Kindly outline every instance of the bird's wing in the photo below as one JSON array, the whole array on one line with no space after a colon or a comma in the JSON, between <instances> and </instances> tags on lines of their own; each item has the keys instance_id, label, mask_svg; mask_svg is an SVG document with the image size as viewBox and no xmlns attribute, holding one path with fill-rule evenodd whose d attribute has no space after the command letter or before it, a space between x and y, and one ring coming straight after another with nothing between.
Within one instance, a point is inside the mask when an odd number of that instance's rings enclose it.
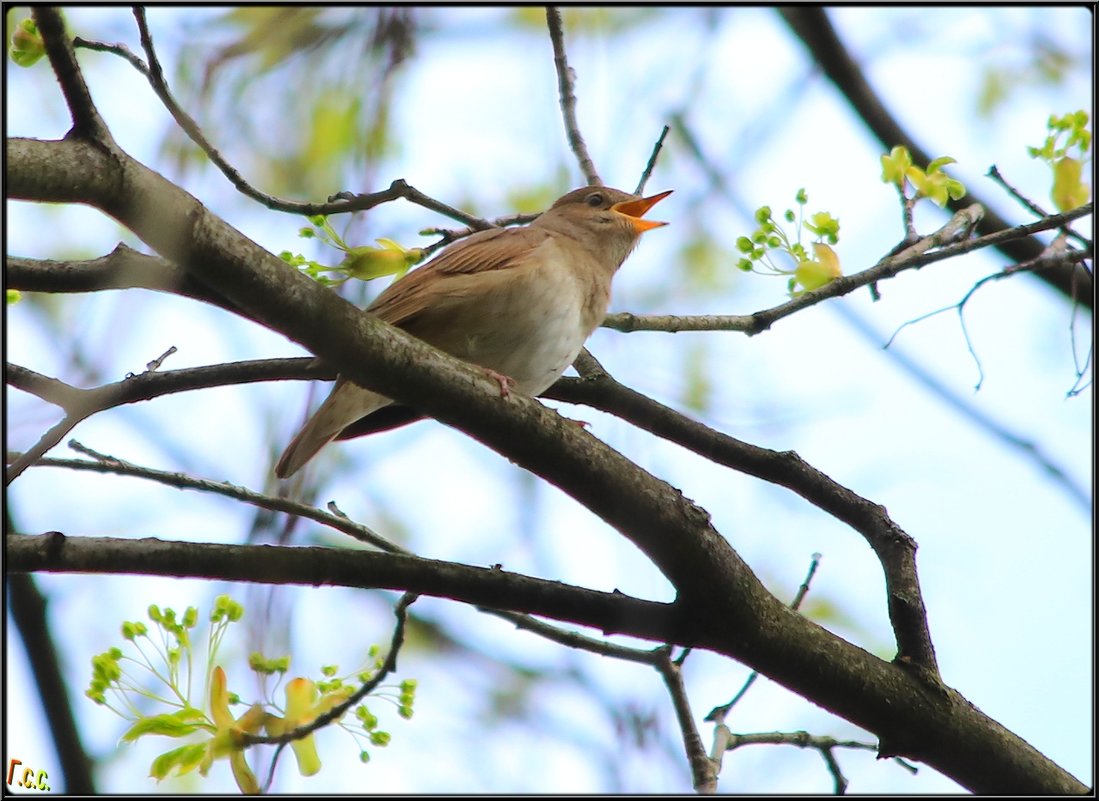
<instances>
[{"instance_id":1,"label":"bird's wing","mask_svg":"<svg viewBox=\"0 0 1099 801\"><path fill-rule=\"evenodd\" d=\"M412 272L383 291L366 310L392 325L402 326L440 299L447 297L456 285L467 286L471 274L511 270L523 264L525 258L550 236L542 229L529 227L514 229L497 229L480 232L450 246L424 266Z\"/></svg>"}]
</instances>

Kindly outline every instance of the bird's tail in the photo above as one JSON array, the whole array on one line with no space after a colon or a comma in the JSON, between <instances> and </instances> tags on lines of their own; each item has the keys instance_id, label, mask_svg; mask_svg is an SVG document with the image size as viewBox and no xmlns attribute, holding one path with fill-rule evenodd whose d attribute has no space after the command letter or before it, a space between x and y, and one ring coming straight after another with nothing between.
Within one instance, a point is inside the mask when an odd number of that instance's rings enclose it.
<instances>
[{"instance_id":1,"label":"bird's tail","mask_svg":"<svg viewBox=\"0 0 1099 801\"><path fill-rule=\"evenodd\" d=\"M374 410L390 403L389 399L351 383L340 379L329 396L288 445L275 467L275 475L279 478L287 478L298 471L347 426Z\"/></svg>"}]
</instances>

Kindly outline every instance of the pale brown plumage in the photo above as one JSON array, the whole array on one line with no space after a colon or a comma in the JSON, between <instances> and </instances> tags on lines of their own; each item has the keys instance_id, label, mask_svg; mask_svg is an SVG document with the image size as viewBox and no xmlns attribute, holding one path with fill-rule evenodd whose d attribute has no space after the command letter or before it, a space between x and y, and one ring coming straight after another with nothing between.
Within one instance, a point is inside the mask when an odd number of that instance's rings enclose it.
<instances>
[{"instance_id":1,"label":"pale brown plumage","mask_svg":"<svg viewBox=\"0 0 1099 801\"><path fill-rule=\"evenodd\" d=\"M444 351L507 378L517 390L533 396L547 389L574 360L588 337L602 321L609 303L611 280L644 231L665 224L641 219L644 212L670 192L643 198L605 187L587 187L567 193L527 227L481 231L446 248L433 260L391 285L376 298L367 311ZM341 378L323 404L291 442L275 467L277 477L291 476L350 424L391 403L389 399Z\"/></svg>"}]
</instances>

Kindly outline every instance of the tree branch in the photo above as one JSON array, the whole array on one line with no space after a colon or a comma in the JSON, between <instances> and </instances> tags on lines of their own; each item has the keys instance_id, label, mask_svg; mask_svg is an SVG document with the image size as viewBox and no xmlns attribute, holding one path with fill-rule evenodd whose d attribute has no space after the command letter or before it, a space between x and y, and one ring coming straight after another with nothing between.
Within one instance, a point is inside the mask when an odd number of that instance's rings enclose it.
<instances>
[{"instance_id":1,"label":"tree branch","mask_svg":"<svg viewBox=\"0 0 1099 801\"><path fill-rule=\"evenodd\" d=\"M616 415L656 435L687 448L714 462L788 488L862 534L880 561L885 575L889 614L898 650L895 662L919 671L928 681L938 683L938 668L918 579L915 559L916 544L888 515L883 507L859 496L805 462L795 452L777 452L746 443L716 431L620 384L598 365L589 364L584 368L585 378L560 380L546 395L556 399L585 404Z\"/></svg>"},{"instance_id":2,"label":"tree branch","mask_svg":"<svg viewBox=\"0 0 1099 801\"><path fill-rule=\"evenodd\" d=\"M901 272L952 258L977 250L1027 237L1034 233L1061 227L1073 220L1090 215L1094 205L1090 203L1064 214L1053 215L1036 222L998 231L973 239L955 240L980 218L975 204L959 212L941 228L896 253L887 256L871 267L853 274L839 277L820 288L800 295L775 307L748 315L716 315L688 316L616 314L608 315L602 324L606 327L625 332L652 330L672 332L713 330L740 331L752 335L765 331L776 322L801 310L831 298L844 296L860 288L895 276Z\"/></svg>"},{"instance_id":3,"label":"tree branch","mask_svg":"<svg viewBox=\"0 0 1099 801\"><path fill-rule=\"evenodd\" d=\"M888 111L865 77L865 73L852 57L840 39L823 8L807 6L787 6L779 9L781 16L795 34L805 45L820 67L878 139L885 151L899 144L907 147L915 163L927 165L932 159L900 125ZM1054 287L1068 298L1093 309L1093 282L1090 273L1077 265L1038 272L1036 276ZM1040 255L1044 247L1038 239L1012 239L997 242L999 249L1013 262L1025 262ZM978 227L978 233L985 234L1005 230L1011 226L993 211L988 211ZM964 204L976 202L988 208L988 204L971 192L959 201L950 200L949 207L956 212Z\"/></svg>"},{"instance_id":4,"label":"tree branch","mask_svg":"<svg viewBox=\"0 0 1099 801\"><path fill-rule=\"evenodd\" d=\"M95 785L92 773L92 763L82 742L73 713L72 696L63 674L62 659L58 652L47 612L48 600L41 592L32 576L23 574L7 576L6 607L22 641L54 743L64 778L64 786L53 788L72 795L95 795ZM4 537L14 530L10 503L4 507Z\"/></svg>"},{"instance_id":5,"label":"tree branch","mask_svg":"<svg viewBox=\"0 0 1099 801\"><path fill-rule=\"evenodd\" d=\"M530 608L568 621L605 616L605 630L646 629L668 642L689 641L739 659L825 707L878 734L885 753L904 753L925 761L964 784L988 792L1063 792L1083 789L1079 783L1016 736L978 712L958 694L880 660L803 619L769 594L711 523L707 514L676 491L551 411L517 393L501 400L497 385L480 372L364 314L339 297L292 270L210 212L189 195L123 153L77 141L9 140L8 185L13 197L85 203L110 213L155 249L267 325L300 342L362 386L416 407L462 430L565 490L636 544L680 592L674 606L629 601L642 618L622 620L623 597L571 589L565 595L556 584L399 556L297 548L276 555L261 576L243 577L269 549L98 540L73 546L61 534L36 539L33 547L17 534L9 538L8 557L20 570L63 569L75 550L80 568L114 573L129 570L174 575L190 567L195 574L252 580L394 586L495 606Z\"/></svg>"},{"instance_id":6,"label":"tree branch","mask_svg":"<svg viewBox=\"0 0 1099 801\"><path fill-rule=\"evenodd\" d=\"M150 538L132 540L102 537L73 537L53 532L38 536L11 533L6 540L8 571L153 575L274 584L297 584L397 590L499 609L516 610L597 628L606 633L622 633L657 641L678 641L691 635L675 605L637 599L618 592L604 593L513 573L497 568L482 568L400 554L348 550L343 548L225 545L209 543L171 542Z\"/></svg>"},{"instance_id":7,"label":"tree branch","mask_svg":"<svg viewBox=\"0 0 1099 801\"><path fill-rule=\"evenodd\" d=\"M634 599L619 593L601 593L508 573L398 555L347 551L342 549L173 543L152 539L130 540L72 537L55 532L38 536L10 534L6 543L9 573L36 571L158 575L243 581L397 589L478 604L500 605L649 639L705 647L734 656L745 648L757 653L758 644L746 643L744 634L724 624L714 631L699 625L699 615L716 616L727 622L726 610L710 607L690 612L679 601L670 605ZM835 693L827 688L837 672L851 672L851 687L839 688L839 697L854 698L864 711L855 722L879 734L881 756L902 754L924 761L979 793L1083 793L1087 788L1027 744L984 715L955 692L934 693L905 673L831 636L790 611L786 622L801 621L803 632L783 632L780 642L796 641L815 658L809 670L817 686L811 698L829 708ZM833 643L827 654L816 647L822 635ZM801 654L786 648L783 657L800 663ZM767 624L764 628L764 641L775 635ZM877 695L887 687L888 702ZM716 602L718 587L710 587Z\"/></svg>"},{"instance_id":8,"label":"tree branch","mask_svg":"<svg viewBox=\"0 0 1099 801\"><path fill-rule=\"evenodd\" d=\"M568 66L564 43L564 36L560 10L554 6L547 6L546 10L547 22L554 53L554 62L558 80L560 103L569 145L578 159L580 170L588 185L602 186L603 182L597 172L580 131L576 116L576 105L577 101L573 88L576 73Z\"/></svg>"},{"instance_id":9,"label":"tree branch","mask_svg":"<svg viewBox=\"0 0 1099 801\"><path fill-rule=\"evenodd\" d=\"M68 107L73 126L68 135L100 142L113 144L110 134L95 105L75 57L71 39L65 29L65 22L59 10L53 7L33 6L31 12L45 46L46 53Z\"/></svg>"}]
</instances>

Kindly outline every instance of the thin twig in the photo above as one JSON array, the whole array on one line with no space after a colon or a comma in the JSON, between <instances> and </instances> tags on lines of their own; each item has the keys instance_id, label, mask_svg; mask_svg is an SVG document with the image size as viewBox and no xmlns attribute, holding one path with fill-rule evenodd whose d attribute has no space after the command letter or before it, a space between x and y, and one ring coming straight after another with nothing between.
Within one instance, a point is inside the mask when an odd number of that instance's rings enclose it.
<instances>
[{"instance_id":1,"label":"thin twig","mask_svg":"<svg viewBox=\"0 0 1099 801\"><path fill-rule=\"evenodd\" d=\"M665 125L654 146L648 162L642 173L637 186L633 193L636 195L642 195L645 186L650 178L657 159L662 149L664 141L670 130L669 126Z\"/></svg>"},{"instance_id":2,"label":"thin twig","mask_svg":"<svg viewBox=\"0 0 1099 801\"><path fill-rule=\"evenodd\" d=\"M35 466L54 467L130 476L152 481L179 489L188 489L217 494L261 508L299 516L332 528L386 552L407 555L415 555L389 541L369 528L343 517L326 513L307 504L254 492L243 487L228 483L195 478L182 473L162 471L138 465L91 449L72 439L68 446L94 460L48 458L40 460Z\"/></svg>"},{"instance_id":3,"label":"thin twig","mask_svg":"<svg viewBox=\"0 0 1099 801\"><path fill-rule=\"evenodd\" d=\"M121 57L127 61L147 79L151 79L149 68L141 58L134 53L126 46L122 44L110 44L96 41L88 40L78 36L73 39L73 47L92 51L109 53Z\"/></svg>"},{"instance_id":4,"label":"thin twig","mask_svg":"<svg viewBox=\"0 0 1099 801\"><path fill-rule=\"evenodd\" d=\"M1043 218L1049 216L1049 213L1036 203L1025 196L1006 180L995 164L989 167L987 175L1004 189L1010 195L1026 208L1038 217ZM1093 242L1067 226L1061 230L1068 236L1076 240L1081 246L1090 250Z\"/></svg>"},{"instance_id":5,"label":"thin twig","mask_svg":"<svg viewBox=\"0 0 1099 801\"><path fill-rule=\"evenodd\" d=\"M580 169L588 185L599 186L604 185L596 170L579 129L576 114L576 97L574 91L575 72L568 66L565 50L562 21L559 9L553 6L547 6L546 13L549 31L554 53L554 61L558 79L560 102L569 145L578 159Z\"/></svg>"},{"instance_id":6,"label":"thin twig","mask_svg":"<svg viewBox=\"0 0 1099 801\"><path fill-rule=\"evenodd\" d=\"M833 777L836 794L843 794L847 784L831 752L838 748L869 751L879 751L878 745L854 740L839 740L833 737L820 735L812 735L805 731L783 732L776 731L745 734L735 734L728 732L725 738L725 750L729 751L748 745L788 745L800 748L811 748L821 753ZM919 770L908 761L894 756L891 761L915 776Z\"/></svg>"},{"instance_id":7,"label":"thin twig","mask_svg":"<svg viewBox=\"0 0 1099 801\"><path fill-rule=\"evenodd\" d=\"M904 370L936 396L979 427L1032 460L1069 494L1076 503L1086 510L1091 509L1091 494L1071 479L1067 472L1033 442L1019 435L981 411L970 401L960 395L936 377L926 368L897 347L890 347L887 352ZM868 341L881 342L882 336L861 317L842 304L837 304L836 312Z\"/></svg>"},{"instance_id":8,"label":"thin twig","mask_svg":"<svg viewBox=\"0 0 1099 801\"><path fill-rule=\"evenodd\" d=\"M902 330L907 327L949 310L956 309L968 351L975 361L978 372L978 380L974 389L978 392L983 383L984 377L983 369L970 338L964 316L964 308L973 295L982 287L990 282L1002 280L1020 272L1033 271L1046 268L1053 264L1076 263L1084 260L1089 255L1081 251L1072 250L1066 252L1064 248L1065 235L1062 234L1036 258L1022 263L1011 265L996 273L984 277L976 282L957 303L949 305L904 322L896 330L883 347L887 350Z\"/></svg>"},{"instance_id":9,"label":"thin twig","mask_svg":"<svg viewBox=\"0 0 1099 801\"><path fill-rule=\"evenodd\" d=\"M252 186L220 153L206 137L199 125L179 104L171 93L159 62L145 16L144 7L134 7L134 14L148 62L146 67L122 45L104 45L82 42L82 46L117 54L126 59L148 78L155 93L180 127L226 177L238 191L273 210L308 216L363 211L384 203L400 198L464 223L476 230L488 229L492 225L481 218L463 212L426 195L400 179L394 180L388 189L366 194L339 193L324 203L290 201L264 193Z\"/></svg>"},{"instance_id":10,"label":"thin twig","mask_svg":"<svg viewBox=\"0 0 1099 801\"><path fill-rule=\"evenodd\" d=\"M264 788L265 793L270 787L279 756L287 744L303 738L331 722L340 718L349 710L375 689L392 673L397 670L397 656L404 642L408 607L420 597L412 593L404 593L394 608L396 622L388 654L378 672L367 681L349 698L318 717L309 723L276 737L242 734L243 747L260 744L277 744L278 747L272 759L269 775Z\"/></svg>"},{"instance_id":11,"label":"thin twig","mask_svg":"<svg viewBox=\"0 0 1099 801\"><path fill-rule=\"evenodd\" d=\"M654 653L658 657L655 666L663 679L672 700L692 775L694 789L703 794L715 794L717 787L717 767L706 753L700 736L694 722L682 678L681 665L671 658L671 645L657 649Z\"/></svg>"},{"instance_id":12,"label":"thin twig","mask_svg":"<svg viewBox=\"0 0 1099 801\"><path fill-rule=\"evenodd\" d=\"M729 712L747 692L758 678L758 671L753 671L740 689L728 703L722 706L716 707L704 718L705 721L723 724L725 719ZM790 608L797 611L809 590L811 582L819 566L822 556L819 552L811 555L811 562L805 578L790 604Z\"/></svg>"},{"instance_id":13,"label":"thin twig","mask_svg":"<svg viewBox=\"0 0 1099 801\"><path fill-rule=\"evenodd\" d=\"M774 323L803 309L831 298L844 296L864 286L895 276L903 271L954 258L967 253L1062 226L1093 212L1093 203L1063 214L1055 215L1033 223L999 231L973 239L958 239L972 222L976 212L970 207L959 212L943 227L900 252L884 258L872 267L850 275L842 276L815 290L800 295L774 307L747 315L703 315L699 316L612 314L605 317L602 326L623 332L644 331L738 331L753 335L766 331Z\"/></svg>"}]
</instances>

